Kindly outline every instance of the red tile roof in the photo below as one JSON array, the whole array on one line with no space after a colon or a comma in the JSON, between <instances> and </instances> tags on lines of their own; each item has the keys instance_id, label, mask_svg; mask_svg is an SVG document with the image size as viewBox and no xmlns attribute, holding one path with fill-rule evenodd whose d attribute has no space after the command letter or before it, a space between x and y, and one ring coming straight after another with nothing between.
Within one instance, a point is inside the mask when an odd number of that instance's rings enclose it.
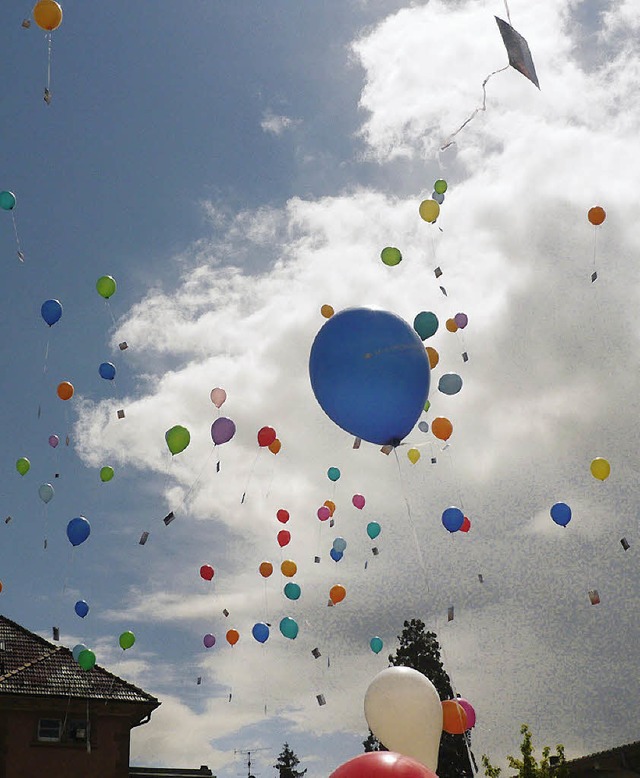
<instances>
[{"instance_id":1,"label":"red tile roof","mask_svg":"<svg viewBox=\"0 0 640 778\"><path fill-rule=\"evenodd\" d=\"M54 697L65 697L148 704L153 711L160 703L156 698L130 683L123 680L96 664L91 670L85 671L78 665L69 649L49 642L0 614L0 694Z\"/></svg>"}]
</instances>

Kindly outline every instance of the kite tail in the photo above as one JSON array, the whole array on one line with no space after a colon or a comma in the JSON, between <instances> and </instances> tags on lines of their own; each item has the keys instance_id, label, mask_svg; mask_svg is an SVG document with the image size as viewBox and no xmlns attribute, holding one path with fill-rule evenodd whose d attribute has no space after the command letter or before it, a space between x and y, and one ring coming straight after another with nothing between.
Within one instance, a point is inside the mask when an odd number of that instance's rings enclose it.
<instances>
[{"instance_id":1,"label":"kite tail","mask_svg":"<svg viewBox=\"0 0 640 778\"><path fill-rule=\"evenodd\" d=\"M482 105L475 109L469 117L464 121L460 127L451 134L441 146L440 149L442 151L446 149L454 143L455 136L468 124L472 121L479 112L486 111L486 86L491 77L508 69L511 66L508 64L503 67L490 73L484 80L482 83L483 98Z\"/></svg>"}]
</instances>

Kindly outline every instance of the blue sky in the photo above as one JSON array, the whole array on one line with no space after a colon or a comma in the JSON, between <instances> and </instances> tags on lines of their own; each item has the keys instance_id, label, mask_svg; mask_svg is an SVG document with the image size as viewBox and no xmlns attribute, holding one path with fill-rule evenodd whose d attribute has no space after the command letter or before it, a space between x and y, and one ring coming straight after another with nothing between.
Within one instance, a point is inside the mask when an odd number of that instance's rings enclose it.
<instances>
[{"instance_id":1,"label":"blue sky","mask_svg":"<svg viewBox=\"0 0 640 778\"><path fill-rule=\"evenodd\" d=\"M318 778L361 751L364 693L407 618L420 617L438 633L454 684L479 712L473 748L497 761L517 749L519 723L529 722L539 743L564 742L573 757L636 739L626 708L637 696L633 683L638 641L635 592L637 372L635 195L638 58L634 43L640 20L630 1L616 7L544 0L534 9L511 4L512 23L530 42L542 91L510 69L489 81L487 104L445 153L438 146L479 105L483 77L507 62L493 15L505 15L503 4L367 2L179 3L64 4L64 23L53 35L52 104L41 100L47 64L44 34L10 7L0 10L0 41L6 59L0 105L3 148L0 188L14 191L25 264L18 263L10 213L1 213L3 446L2 531L2 613L47 637L59 625L63 643L94 646L99 663L157 695L164 704L132 740L133 763L209 765L222 777L238 773L237 749L256 748L256 775L265 776L286 739ZM433 390L431 414L451 417L455 431L448 449L417 429L407 438L423 452L418 464L381 455L374 445L353 452L351 439L324 416L309 387L307 360L323 305L384 307L411 321L420 310L434 310L442 323L434 340L444 370L460 372L464 390L453 398ZM297 561L303 598L286 602L278 575L264 582L256 571L262 559L279 563L277 508L291 510L289 558ZM227 389L223 412L236 421L238 435L221 449L219 474L208 430L217 413L208 396L215 385ZM302 631L292 643L275 634L261 647L249 636L253 622L295 614ZM420 221L417 208L440 176L450 181L438 228ZM335 532L350 544L339 566L328 559L333 532L314 517L328 497L338 504ZM449 536L440 524L441 511L458 503L473 521L470 534ZM190 428L192 444L171 463L163 432L176 423ZM91 521L90 539L72 553L63 529L78 514ZM284 443L278 456L257 449L256 431L269 423ZM50 297L63 302L63 318L50 330L40 318L40 305ZM574 516L565 531L550 522L549 507L560 499L571 504ZM601 485L588 472L595 455L611 460L612 476ZM385 244L401 246L404 260L396 269L383 266L378 255ZM119 290L106 306L94 284L104 274L115 276ZM363 527L372 519L381 522L380 555L374 558ZM595 237L585 212L598 202L609 215ZM447 333L443 321L461 310L470 316L465 332ZM348 587L345 603L327 609L327 591L337 581ZM125 628L136 632L136 645L123 656L116 639ZM77 395L64 404L54 394L61 380L73 382ZM117 365L114 386L97 375L103 360ZM56 495L45 508L36 491L48 481ZM104 463L115 467L115 480L102 485L97 474ZM14 469L18 456L30 457L32 470L22 478ZM82 622L72 610L81 596L92 609ZM223 639L232 625L242 634L233 651ZM204 562L217 570L211 585L197 575ZM375 633L386 643L377 658L367 646ZM325 476L332 464L344 474L334 487ZM362 513L350 504L354 492L368 498ZM591 607L586 592L596 588L603 602ZM202 636L216 634L216 648L204 650ZM55 451L46 442L52 433L63 439ZM178 518L166 528L161 520L170 509Z\"/></svg>"}]
</instances>

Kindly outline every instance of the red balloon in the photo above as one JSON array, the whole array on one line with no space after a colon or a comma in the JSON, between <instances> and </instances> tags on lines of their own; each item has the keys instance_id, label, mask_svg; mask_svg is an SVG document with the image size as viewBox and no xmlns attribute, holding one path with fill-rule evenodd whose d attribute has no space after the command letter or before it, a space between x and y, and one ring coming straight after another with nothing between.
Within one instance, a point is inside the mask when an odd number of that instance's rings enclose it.
<instances>
[{"instance_id":1,"label":"red balloon","mask_svg":"<svg viewBox=\"0 0 640 778\"><path fill-rule=\"evenodd\" d=\"M284 524L288 522L290 516L289 512L285 509L279 509L276 514L276 519L277 517L278 521Z\"/></svg>"},{"instance_id":2,"label":"red balloon","mask_svg":"<svg viewBox=\"0 0 640 778\"><path fill-rule=\"evenodd\" d=\"M435 773L415 759L393 752L374 751L359 755L343 764L332 773L330 778L438 778Z\"/></svg>"},{"instance_id":3,"label":"red balloon","mask_svg":"<svg viewBox=\"0 0 640 778\"><path fill-rule=\"evenodd\" d=\"M206 564L200 567L200 576L205 580L209 581L213 579L214 575L214 570L212 566L208 564Z\"/></svg>"},{"instance_id":4,"label":"red balloon","mask_svg":"<svg viewBox=\"0 0 640 778\"><path fill-rule=\"evenodd\" d=\"M465 516L463 522L463 523L460 528L460 531L464 532L468 532L471 526L471 523L468 517Z\"/></svg>"},{"instance_id":5,"label":"red balloon","mask_svg":"<svg viewBox=\"0 0 640 778\"><path fill-rule=\"evenodd\" d=\"M281 547L288 545L291 539L291 535L289 531L285 530L281 530L277 535L277 539L280 546Z\"/></svg>"},{"instance_id":6,"label":"red balloon","mask_svg":"<svg viewBox=\"0 0 640 778\"><path fill-rule=\"evenodd\" d=\"M276 433L274 429L270 427L265 426L259 430L257 436L258 442L260 447L267 447L276 440Z\"/></svg>"}]
</instances>

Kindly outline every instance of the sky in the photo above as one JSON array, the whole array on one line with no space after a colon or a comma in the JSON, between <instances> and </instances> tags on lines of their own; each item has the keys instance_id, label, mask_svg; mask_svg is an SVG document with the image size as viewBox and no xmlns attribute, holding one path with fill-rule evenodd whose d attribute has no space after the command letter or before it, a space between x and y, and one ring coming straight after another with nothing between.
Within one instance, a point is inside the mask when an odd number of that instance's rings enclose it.
<instances>
[{"instance_id":1,"label":"sky","mask_svg":"<svg viewBox=\"0 0 640 778\"><path fill-rule=\"evenodd\" d=\"M0 212L2 466L0 570L2 613L49 639L56 625L63 645L87 644L102 665L163 701L149 723L132 732L131 764L195 767L206 763L223 778L245 774L248 749L256 778L266 778L285 740L295 749L309 778L321 778L363 750L365 690L395 649L405 619L420 618L437 634L453 685L477 710L471 748L499 765L518 750L520 724L529 723L538 747L562 743L571 758L634 741L639 653L637 446L639 430L637 222L640 9L632 2L399 2L357 0L246 2L148 0L91 4L68 0L52 42L51 105L43 103L48 48L42 30L20 26L30 8L6 4L0 9L2 158L0 188L16 193L14 212ZM445 415L455 429L447 445L416 427L389 457L365 441L360 447L325 415L311 389L307 362L324 306L386 309L411 323L420 311L435 312L441 327L425 344L438 349L425 421ZM494 16L508 17L531 47L541 90L511 68L489 78L483 112L483 80L508 62ZM449 183L439 218L429 225L417 213L438 178ZM278 568L283 558L297 562L301 599L287 600ZM209 429L219 414L234 420L236 436L214 450ZM454 504L470 518L470 532L447 533L440 514ZM64 532L70 518L87 517L91 536L73 550ZM190 446L172 458L164 432L178 424L190 429ZM49 329L39 314L45 299L61 300L63 318ZM257 444L257 431L271 425L283 445L277 456ZM444 372L458 372L464 387L453 397L437 391ZM560 528L548 513L557 501L571 506L572 521ZM118 291L107 303L95 290L100 276L115 277ZM290 545L277 544L279 508L289 510ZM328 498L336 502L335 527L317 520L316 511ZM595 456L611 462L611 476L600 482L589 473ZM276 628L285 615L298 621L299 636L287 641ZM393 268L379 260L384 246L399 247L404 260ZM273 625L266 644L255 642L250 629L261 620ZM347 589L345 601L327 608L329 589L338 582ZM594 204L606 209L606 221L596 229L586 217ZM55 394L61 380L73 383L75 396L64 403ZM337 535L348 543L338 564L328 554ZM444 323L462 311L468 326L452 334ZM37 495L40 484L52 483L56 495L46 506ZM117 636L133 630L136 645L123 653ZM113 383L98 376L104 360L117 367ZM209 399L215 386L228 393L220 410ZM91 606L84 620L73 612L78 598ZM371 520L383 528L375 542L364 531ZM277 569L267 580L257 570L264 559ZM15 471L22 455L32 463L26 476ZM203 563L215 568L212 582L199 577ZM102 466L114 467L113 481L100 482ZM378 656L368 646L374 635L385 643ZM231 627L241 635L234 648L224 638ZM362 511L351 504L354 493L367 499ZM406 456L412 445L422 454L415 465ZM336 483L326 477L329 466L342 471ZM13 215L24 259L18 261Z\"/></svg>"}]
</instances>

